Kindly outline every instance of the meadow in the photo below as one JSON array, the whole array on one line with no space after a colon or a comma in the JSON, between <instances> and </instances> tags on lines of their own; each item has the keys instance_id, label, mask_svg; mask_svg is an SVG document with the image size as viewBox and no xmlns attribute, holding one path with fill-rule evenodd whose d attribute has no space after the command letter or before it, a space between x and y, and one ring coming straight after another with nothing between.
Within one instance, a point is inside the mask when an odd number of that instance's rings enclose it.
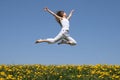
<instances>
[{"instance_id":1,"label":"meadow","mask_svg":"<svg viewBox=\"0 0 120 80\"><path fill-rule=\"evenodd\" d=\"M110 65L104 64L88 65L50 65L34 64L33 65L31 64L15 65L11 65L1 64L0 67L0 80L120 80L120 65Z\"/></svg>"}]
</instances>

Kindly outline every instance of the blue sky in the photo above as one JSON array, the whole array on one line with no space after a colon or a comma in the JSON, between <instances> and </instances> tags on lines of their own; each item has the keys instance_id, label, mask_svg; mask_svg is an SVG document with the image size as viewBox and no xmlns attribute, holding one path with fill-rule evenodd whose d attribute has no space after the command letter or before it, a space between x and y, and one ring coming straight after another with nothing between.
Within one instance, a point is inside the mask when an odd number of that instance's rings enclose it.
<instances>
[{"instance_id":1,"label":"blue sky","mask_svg":"<svg viewBox=\"0 0 120 80\"><path fill-rule=\"evenodd\" d=\"M0 64L120 64L120 10L120 0L56 0L52 1L48 0L0 0ZM63 45L52 44L50 45L46 43L38 44L34 44L35 40L42 38L47 38L54 37L58 34L60 30L60 26L59 25L55 20L53 16L43 10L44 6L49 8L53 11L63 10L68 14L73 8L75 11L70 21L70 35L77 41L77 45L75 46Z\"/></svg>"}]
</instances>

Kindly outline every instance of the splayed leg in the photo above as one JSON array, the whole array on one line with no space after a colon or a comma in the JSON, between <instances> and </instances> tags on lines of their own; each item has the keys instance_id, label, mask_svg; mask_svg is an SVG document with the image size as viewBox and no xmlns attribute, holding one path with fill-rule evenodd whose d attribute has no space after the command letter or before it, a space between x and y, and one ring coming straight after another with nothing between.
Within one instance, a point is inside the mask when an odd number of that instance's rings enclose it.
<instances>
[{"instance_id":1,"label":"splayed leg","mask_svg":"<svg viewBox=\"0 0 120 80\"><path fill-rule=\"evenodd\" d=\"M38 44L36 43L48 42L48 40L39 39L38 41L37 39L35 43Z\"/></svg>"}]
</instances>

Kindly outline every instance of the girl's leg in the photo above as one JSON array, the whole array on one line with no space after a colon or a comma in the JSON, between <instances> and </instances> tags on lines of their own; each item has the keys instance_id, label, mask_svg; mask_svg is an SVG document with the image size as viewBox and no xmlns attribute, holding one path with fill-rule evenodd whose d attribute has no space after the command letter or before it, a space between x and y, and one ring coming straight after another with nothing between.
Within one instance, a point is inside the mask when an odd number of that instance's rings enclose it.
<instances>
[{"instance_id":1,"label":"girl's leg","mask_svg":"<svg viewBox=\"0 0 120 80\"><path fill-rule=\"evenodd\" d=\"M77 42L71 37L70 36L66 36L65 38L61 40L62 41L58 43L58 45L63 44L76 45Z\"/></svg>"},{"instance_id":2,"label":"girl's leg","mask_svg":"<svg viewBox=\"0 0 120 80\"><path fill-rule=\"evenodd\" d=\"M52 44L60 40L62 38L59 36L57 36L54 38L42 39L36 40L35 44L36 43L39 43L46 42L50 44Z\"/></svg>"},{"instance_id":3,"label":"girl's leg","mask_svg":"<svg viewBox=\"0 0 120 80\"><path fill-rule=\"evenodd\" d=\"M68 31L65 31L67 32L63 34L64 36L65 37L61 40L62 41L57 44L67 44L72 45L76 45L77 42L70 36Z\"/></svg>"},{"instance_id":4,"label":"girl's leg","mask_svg":"<svg viewBox=\"0 0 120 80\"><path fill-rule=\"evenodd\" d=\"M37 39L35 43L39 43L46 42L50 42L48 40L40 39L38 41Z\"/></svg>"},{"instance_id":5,"label":"girl's leg","mask_svg":"<svg viewBox=\"0 0 120 80\"><path fill-rule=\"evenodd\" d=\"M76 45L77 43L73 38L69 36L70 37L65 38L69 41L66 42L71 45Z\"/></svg>"},{"instance_id":6,"label":"girl's leg","mask_svg":"<svg viewBox=\"0 0 120 80\"><path fill-rule=\"evenodd\" d=\"M42 39L37 40L35 43L39 43L46 42L50 44L52 44L60 40L61 38L62 40L63 35L63 31L61 30L59 34L54 38Z\"/></svg>"}]
</instances>

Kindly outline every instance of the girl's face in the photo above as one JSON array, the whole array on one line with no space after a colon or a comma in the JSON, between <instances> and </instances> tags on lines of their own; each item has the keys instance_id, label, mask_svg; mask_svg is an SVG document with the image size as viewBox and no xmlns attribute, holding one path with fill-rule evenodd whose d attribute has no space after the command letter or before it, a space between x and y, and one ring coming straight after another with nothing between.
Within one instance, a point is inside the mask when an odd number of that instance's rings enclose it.
<instances>
[{"instance_id":1,"label":"girl's face","mask_svg":"<svg viewBox=\"0 0 120 80\"><path fill-rule=\"evenodd\" d=\"M65 17L68 15L64 12L63 15Z\"/></svg>"}]
</instances>

